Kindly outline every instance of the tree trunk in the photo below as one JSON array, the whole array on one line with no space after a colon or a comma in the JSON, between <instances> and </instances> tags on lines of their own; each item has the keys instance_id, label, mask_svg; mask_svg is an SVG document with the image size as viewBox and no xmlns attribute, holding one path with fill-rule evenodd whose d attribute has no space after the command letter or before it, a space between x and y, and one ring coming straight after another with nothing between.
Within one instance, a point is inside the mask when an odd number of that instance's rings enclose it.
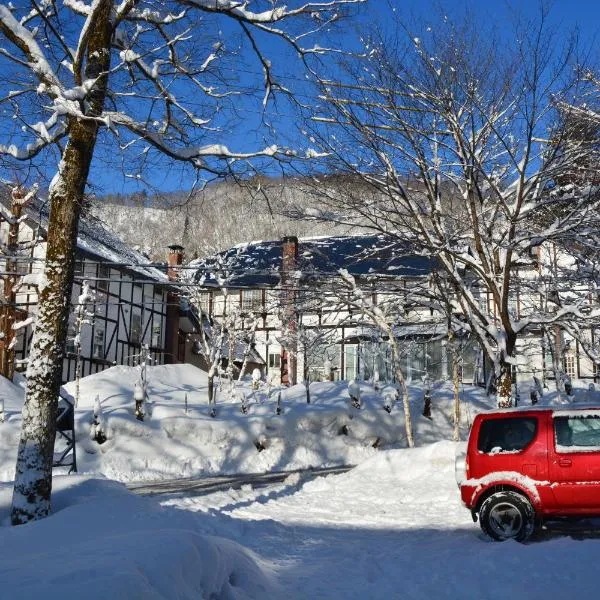
<instances>
[{"instance_id":1,"label":"tree trunk","mask_svg":"<svg viewBox=\"0 0 600 600\"><path fill-rule=\"evenodd\" d=\"M496 373L497 405L498 408L508 408L512 406L514 402L512 384L513 384L512 375L512 359L515 351L516 341L516 334L506 331L505 347L499 358L499 369Z\"/></svg>"},{"instance_id":2,"label":"tree trunk","mask_svg":"<svg viewBox=\"0 0 600 600\"><path fill-rule=\"evenodd\" d=\"M236 342L234 330L235 325L232 321L231 327L228 333L228 362L227 371L229 382L229 391L231 395L235 387L234 382L234 362L235 358Z\"/></svg>"},{"instance_id":3,"label":"tree trunk","mask_svg":"<svg viewBox=\"0 0 600 600\"><path fill-rule=\"evenodd\" d=\"M563 351L562 344L562 336L560 327L556 326L554 328L554 339L552 340L548 332L550 343L552 361L553 375L554 375L558 402L562 402L562 393L565 392L565 388L564 384L565 380L564 373L565 373L562 358Z\"/></svg>"},{"instance_id":4,"label":"tree trunk","mask_svg":"<svg viewBox=\"0 0 600 600\"><path fill-rule=\"evenodd\" d=\"M459 441L460 437L460 401L459 388L460 384L459 377L459 358L455 343L452 338L453 337L451 333L449 333L452 361L453 390L454 394L453 415L453 422L454 426L453 433L453 441Z\"/></svg>"},{"instance_id":5,"label":"tree trunk","mask_svg":"<svg viewBox=\"0 0 600 600\"><path fill-rule=\"evenodd\" d=\"M308 354L307 349L305 346L303 352L304 356L303 371L303 383L305 388L306 400L307 404L311 404L310 387L310 377L308 359Z\"/></svg>"},{"instance_id":6,"label":"tree trunk","mask_svg":"<svg viewBox=\"0 0 600 600\"><path fill-rule=\"evenodd\" d=\"M208 404L211 405L213 400L214 394L214 374L209 373L208 378Z\"/></svg>"},{"instance_id":7,"label":"tree trunk","mask_svg":"<svg viewBox=\"0 0 600 600\"><path fill-rule=\"evenodd\" d=\"M37 321L30 349L27 373L27 389L17 461L11 520L14 525L47 516L50 510L51 480L56 421L57 401L61 382L63 357L74 268L74 251L84 187L92 154L94 136L81 135L85 127L76 122L66 148L58 179L50 192L51 205L44 272L47 283L39 292Z\"/></svg>"},{"instance_id":8,"label":"tree trunk","mask_svg":"<svg viewBox=\"0 0 600 600\"><path fill-rule=\"evenodd\" d=\"M77 231L85 187L96 141L98 126L94 120L72 118L69 122L69 137L57 174L49 190L50 211L44 272L47 284L39 290L37 322L31 344L27 374L27 388L17 460L12 503L11 522L15 525L46 517L50 511L53 454L56 429L57 402L61 381L64 349L72 288ZM100 0L88 41L86 76L97 80L87 99L88 115L95 116L101 114L106 92L107 76L110 64L110 46L112 31L110 20L112 0Z\"/></svg>"},{"instance_id":9,"label":"tree trunk","mask_svg":"<svg viewBox=\"0 0 600 600\"><path fill-rule=\"evenodd\" d=\"M414 447L414 442L408 392L404 376L400 367L401 361L400 353L396 341L390 331L389 338L395 365L395 370L396 378L400 384L402 389L402 396L405 421L405 429L408 447Z\"/></svg>"},{"instance_id":10,"label":"tree trunk","mask_svg":"<svg viewBox=\"0 0 600 600\"><path fill-rule=\"evenodd\" d=\"M497 378L496 384L497 390L497 404L498 408L510 408L512 405L512 386L511 365L503 361L500 365L500 372Z\"/></svg>"}]
</instances>

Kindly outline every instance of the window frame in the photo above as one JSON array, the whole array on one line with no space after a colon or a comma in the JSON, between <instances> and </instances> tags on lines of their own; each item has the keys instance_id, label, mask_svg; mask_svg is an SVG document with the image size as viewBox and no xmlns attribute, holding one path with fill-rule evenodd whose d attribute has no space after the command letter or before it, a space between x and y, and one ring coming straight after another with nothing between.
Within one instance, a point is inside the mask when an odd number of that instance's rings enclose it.
<instances>
[{"instance_id":1,"label":"window frame","mask_svg":"<svg viewBox=\"0 0 600 600\"><path fill-rule=\"evenodd\" d=\"M263 305L262 290L253 288L246 289L241 289L241 308L243 312L262 312Z\"/></svg>"},{"instance_id":2,"label":"window frame","mask_svg":"<svg viewBox=\"0 0 600 600\"><path fill-rule=\"evenodd\" d=\"M575 355L571 354L565 354L564 361L565 371L566 375L568 375L570 379L576 379L576 359Z\"/></svg>"},{"instance_id":3,"label":"window frame","mask_svg":"<svg viewBox=\"0 0 600 600\"><path fill-rule=\"evenodd\" d=\"M151 334L151 342L150 346L157 348L161 347L162 337L162 330L161 323L154 323L152 327Z\"/></svg>"},{"instance_id":4,"label":"window frame","mask_svg":"<svg viewBox=\"0 0 600 600\"><path fill-rule=\"evenodd\" d=\"M268 368L271 369L280 369L281 367L281 353L279 352L269 352L268 357ZM272 360L272 358L277 360Z\"/></svg>"},{"instance_id":5,"label":"window frame","mask_svg":"<svg viewBox=\"0 0 600 600\"><path fill-rule=\"evenodd\" d=\"M110 265L104 262L99 262L97 270L96 289L106 292L109 291L111 275L111 270Z\"/></svg>"}]
</instances>

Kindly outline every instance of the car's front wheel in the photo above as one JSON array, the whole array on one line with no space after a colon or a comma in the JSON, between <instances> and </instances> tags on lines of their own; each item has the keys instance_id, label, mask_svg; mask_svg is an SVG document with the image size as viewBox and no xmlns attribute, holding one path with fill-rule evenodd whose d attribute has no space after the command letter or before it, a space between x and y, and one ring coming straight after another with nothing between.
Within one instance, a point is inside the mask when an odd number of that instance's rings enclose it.
<instances>
[{"instance_id":1,"label":"car's front wheel","mask_svg":"<svg viewBox=\"0 0 600 600\"><path fill-rule=\"evenodd\" d=\"M529 500L521 494L511 491L504 491L495 493L486 499L481 506L479 513L480 526L485 534L496 541L502 541L508 539L513 539L517 541L524 541L533 533L535 526L535 512Z\"/></svg>"}]
</instances>

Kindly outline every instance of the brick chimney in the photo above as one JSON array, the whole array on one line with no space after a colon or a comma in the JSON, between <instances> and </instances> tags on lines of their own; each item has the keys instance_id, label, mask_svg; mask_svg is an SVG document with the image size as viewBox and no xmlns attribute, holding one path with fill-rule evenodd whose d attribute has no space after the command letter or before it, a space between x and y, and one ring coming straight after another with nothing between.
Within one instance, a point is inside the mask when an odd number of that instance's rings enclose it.
<instances>
[{"instance_id":1,"label":"brick chimney","mask_svg":"<svg viewBox=\"0 0 600 600\"><path fill-rule=\"evenodd\" d=\"M283 384L295 385L297 381L297 312L296 307L297 281L296 274L298 251L298 239L294 236L287 236L282 239L281 287L282 301L282 329L284 341L281 360L281 380Z\"/></svg>"},{"instance_id":2,"label":"brick chimney","mask_svg":"<svg viewBox=\"0 0 600 600\"><path fill-rule=\"evenodd\" d=\"M168 246L169 251L168 256L168 268L167 273L169 280L174 281L179 278L179 271L178 267L182 265L184 256L184 248L179 245L172 245Z\"/></svg>"},{"instance_id":3,"label":"brick chimney","mask_svg":"<svg viewBox=\"0 0 600 600\"><path fill-rule=\"evenodd\" d=\"M169 290L167 294L167 301L165 325L165 364L179 363L185 360L185 352L180 357L179 330L180 302L179 294L175 291ZM170 245L168 248L168 261L167 275L170 281L176 282L179 278L179 267L183 264L184 251L183 247L179 245ZM185 343L183 347L185 351Z\"/></svg>"}]
</instances>

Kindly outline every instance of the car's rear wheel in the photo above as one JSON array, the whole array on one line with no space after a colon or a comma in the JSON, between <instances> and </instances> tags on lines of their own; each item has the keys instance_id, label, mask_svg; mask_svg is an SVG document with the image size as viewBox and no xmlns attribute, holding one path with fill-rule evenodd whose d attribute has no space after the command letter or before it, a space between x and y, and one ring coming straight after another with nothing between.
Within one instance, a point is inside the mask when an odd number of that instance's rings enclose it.
<instances>
[{"instance_id":1,"label":"car's rear wheel","mask_svg":"<svg viewBox=\"0 0 600 600\"><path fill-rule=\"evenodd\" d=\"M533 533L535 526L535 512L529 500L521 494L511 491L501 491L493 494L482 503L479 513L480 526L485 534L496 541L502 541L508 539L513 539L517 541L524 541Z\"/></svg>"}]
</instances>

